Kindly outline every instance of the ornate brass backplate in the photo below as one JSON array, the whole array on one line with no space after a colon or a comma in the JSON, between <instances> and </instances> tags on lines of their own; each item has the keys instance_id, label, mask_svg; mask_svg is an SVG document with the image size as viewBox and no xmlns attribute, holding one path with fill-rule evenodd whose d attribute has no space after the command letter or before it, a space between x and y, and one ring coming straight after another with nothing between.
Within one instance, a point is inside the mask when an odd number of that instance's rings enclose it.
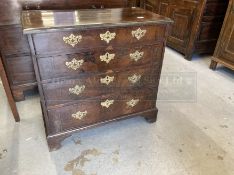
<instances>
[{"instance_id":1,"label":"ornate brass backplate","mask_svg":"<svg viewBox=\"0 0 234 175\"><path fill-rule=\"evenodd\" d=\"M105 55L101 55L100 58L100 60L106 62L107 64L112 60L114 59L115 55L116 54L111 54L107 52Z\"/></svg>"},{"instance_id":2,"label":"ornate brass backplate","mask_svg":"<svg viewBox=\"0 0 234 175\"><path fill-rule=\"evenodd\" d=\"M137 105L137 103L141 100L137 99L133 99L127 102L127 104L128 107L133 107Z\"/></svg>"},{"instance_id":3,"label":"ornate brass backplate","mask_svg":"<svg viewBox=\"0 0 234 175\"><path fill-rule=\"evenodd\" d=\"M106 76L105 78L101 78L100 81L103 85L104 84L108 85L112 82L114 81L114 76Z\"/></svg>"},{"instance_id":4,"label":"ornate brass backplate","mask_svg":"<svg viewBox=\"0 0 234 175\"><path fill-rule=\"evenodd\" d=\"M80 85L82 86L77 85L73 88L69 88L69 92L73 94L78 95L82 93L85 89L85 85Z\"/></svg>"},{"instance_id":5,"label":"ornate brass backplate","mask_svg":"<svg viewBox=\"0 0 234 175\"><path fill-rule=\"evenodd\" d=\"M107 33L101 34L100 35L101 40L107 41L105 42L108 43L112 40L115 39L116 33L112 33L109 31L105 32Z\"/></svg>"},{"instance_id":6,"label":"ornate brass backplate","mask_svg":"<svg viewBox=\"0 0 234 175\"><path fill-rule=\"evenodd\" d=\"M135 61L137 62L139 60L143 57L144 53L145 52L139 52L138 50L133 53L130 53L130 58Z\"/></svg>"},{"instance_id":7,"label":"ornate brass backplate","mask_svg":"<svg viewBox=\"0 0 234 175\"><path fill-rule=\"evenodd\" d=\"M136 29L138 30L132 31L132 36L137 38L139 40L143 37L144 37L147 31L146 30L142 30L141 28Z\"/></svg>"},{"instance_id":8,"label":"ornate brass backplate","mask_svg":"<svg viewBox=\"0 0 234 175\"><path fill-rule=\"evenodd\" d=\"M77 113L73 114L72 115L73 118L81 120L85 117L86 117L87 113L87 111L82 111L84 112L78 111Z\"/></svg>"},{"instance_id":9,"label":"ornate brass backplate","mask_svg":"<svg viewBox=\"0 0 234 175\"><path fill-rule=\"evenodd\" d=\"M67 37L63 37L63 41L67 44L72 45L70 46L75 47L78 43L82 41L82 36L80 35L76 35L76 36L73 34L69 34L71 35Z\"/></svg>"},{"instance_id":10,"label":"ornate brass backplate","mask_svg":"<svg viewBox=\"0 0 234 175\"><path fill-rule=\"evenodd\" d=\"M114 103L114 100L111 100L107 99L106 101L102 102L101 101L101 106L108 108Z\"/></svg>"},{"instance_id":11,"label":"ornate brass backplate","mask_svg":"<svg viewBox=\"0 0 234 175\"><path fill-rule=\"evenodd\" d=\"M72 61L68 62L65 63L66 66L71 69L76 70L78 69L83 65L84 61L83 59L78 60L75 58L73 58Z\"/></svg>"},{"instance_id":12,"label":"ornate brass backplate","mask_svg":"<svg viewBox=\"0 0 234 175\"><path fill-rule=\"evenodd\" d=\"M129 82L131 82L133 84L137 83L141 78L141 75L137 75L135 74L129 77L128 78Z\"/></svg>"}]
</instances>

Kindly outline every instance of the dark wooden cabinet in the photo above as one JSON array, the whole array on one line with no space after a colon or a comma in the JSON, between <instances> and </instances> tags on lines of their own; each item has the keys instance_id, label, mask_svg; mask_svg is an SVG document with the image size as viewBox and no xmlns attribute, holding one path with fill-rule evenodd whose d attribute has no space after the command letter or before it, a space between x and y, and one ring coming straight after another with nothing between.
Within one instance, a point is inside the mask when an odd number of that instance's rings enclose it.
<instances>
[{"instance_id":1,"label":"dark wooden cabinet","mask_svg":"<svg viewBox=\"0 0 234 175\"><path fill-rule=\"evenodd\" d=\"M159 14L169 17L174 20L174 23L171 30L171 33L168 39L167 45L171 47L184 54L186 59L191 60L193 53L197 53L201 54L206 53L213 53L221 28L226 10L227 8L228 0L185 0L141 0L141 7L152 11Z\"/></svg>"},{"instance_id":2,"label":"dark wooden cabinet","mask_svg":"<svg viewBox=\"0 0 234 175\"><path fill-rule=\"evenodd\" d=\"M48 143L51 150L59 148L62 140L76 131L117 120L137 116L145 117L148 122L156 122L157 112L156 103L157 93L162 65L165 46L169 27L172 22L169 18L164 17L139 8L117 8L113 9L66 11L23 11L22 16L23 31L27 35L29 40L41 99L41 103L45 122L47 138ZM58 21L53 24L44 21Z\"/></svg>"},{"instance_id":3,"label":"dark wooden cabinet","mask_svg":"<svg viewBox=\"0 0 234 175\"><path fill-rule=\"evenodd\" d=\"M216 47L211 63L210 68L214 70L216 69L218 63L219 63L233 70L234 70L234 0L230 0L228 9L226 14L224 23Z\"/></svg>"},{"instance_id":4,"label":"dark wooden cabinet","mask_svg":"<svg viewBox=\"0 0 234 175\"><path fill-rule=\"evenodd\" d=\"M30 59L31 55L27 38L23 36L21 27L20 22L20 13L22 9L28 10L49 9L74 9L81 8L79 9L88 8L115 8L131 6L135 6L138 0L85 0L43 0L39 1L31 0L20 0L22 1L14 0L1 0L0 3L0 50L2 58L9 82L14 97L16 101L24 100L24 91L36 88L37 86L36 80L33 67L32 59Z\"/></svg>"}]
</instances>

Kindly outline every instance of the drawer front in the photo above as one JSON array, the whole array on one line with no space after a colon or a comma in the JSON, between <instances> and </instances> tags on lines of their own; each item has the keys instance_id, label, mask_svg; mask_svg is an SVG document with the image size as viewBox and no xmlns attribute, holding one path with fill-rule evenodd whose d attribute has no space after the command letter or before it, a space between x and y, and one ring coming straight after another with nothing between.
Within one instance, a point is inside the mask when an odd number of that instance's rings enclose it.
<instances>
[{"instance_id":1,"label":"drawer front","mask_svg":"<svg viewBox=\"0 0 234 175\"><path fill-rule=\"evenodd\" d=\"M80 101L79 103L72 105L48 110L49 128L49 134L53 134L64 131L76 128L83 127L97 123L103 121L109 120L120 117L124 115L131 114L136 112L140 112L145 110L154 108L156 103L156 94L154 91L147 89L143 89L138 91L132 92L132 91L126 94L121 94L107 95L99 99L87 100Z\"/></svg>"},{"instance_id":2,"label":"drawer front","mask_svg":"<svg viewBox=\"0 0 234 175\"><path fill-rule=\"evenodd\" d=\"M165 34L165 25L158 25L158 27L148 26L143 26L137 27L139 26L124 28L125 27L120 28L98 29L80 30L65 32L44 33L38 34L34 34L33 37L36 53L39 55L47 54L64 53L75 53L82 49L87 49L99 47L106 47L110 48L116 46L122 47L131 44L144 44L153 43L157 41L163 41Z\"/></svg>"},{"instance_id":3,"label":"drawer front","mask_svg":"<svg viewBox=\"0 0 234 175\"><path fill-rule=\"evenodd\" d=\"M97 73L104 72L108 70L119 70L128 68L130 66L134 67L135 66L140 66L148 64L161 64L162 46L160 45L152 45L150 46L138 46L124 49L120 48L114 48L110 49L100 48L97 50L90 51L90 50L79 53L74 54L62 55L46 57L41 57L37 58L39 67L41 79L44 80L54 78L73 76L78 75L82 75L88 73Z\"/></svg>"},{"instance_id":4,"label":"drawer front","mask_svg":"<svg viewBox=\"0 0 234 175\"><path fill-rule=\"evenodd\" d=\"M20 27L5 27L1 29L0 30L0 38L1 36L0 42L0 46L1 52L5 55L10 55L22 53L26 53L29 54L30 52L29 43L28 45L27 37L23 35L22 30Z\"/></svg>"},{"instance_id":5,"label":"drawer front","mask_svg":"<svg viewBox=\"0 0 234 175\"><path fill-rule=\"evenodd\" d=\"M10 80L11 85L18 85L28 83L32 83L36 82L36 80L33 66L32 59L30 56L21 56L19 57L8 57L4 59L4 61L9 81Z\"/></svg>"},{"instance_id":6,"label":"drawer front","mask_svg":"<svg viewBox=\"0 0 234 175\"><path fill-rule=\"evenodd\" d=\"M42 85L47 106L50 106L58 104L64 104L69 102L73 102L76 100L80 100L88 98L92 98L98 96L119 91L125 91L131 88L135 89L139 89L143 87L149 87L154 88L158 86L159 74L155 68L154 69L147 67L139 69L120 72L111 72L103 74L95 75L97 76L82 77L78 79L73 79L67 80L51 83L42 84Z\"/></svg>"}]
</instances>

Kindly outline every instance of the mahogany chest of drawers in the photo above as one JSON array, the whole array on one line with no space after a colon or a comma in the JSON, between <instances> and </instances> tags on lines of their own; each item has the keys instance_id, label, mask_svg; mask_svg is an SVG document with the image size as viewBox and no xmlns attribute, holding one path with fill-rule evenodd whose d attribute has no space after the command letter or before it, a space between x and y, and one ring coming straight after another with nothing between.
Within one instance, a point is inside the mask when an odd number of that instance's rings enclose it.
<instances>
[{"instance_id":1,"label":"mahogany chest of drawers","mask_svg":"<svg viewBox=\"0 0 234 175\"><path fill-rule=\"evenodd\" d=\"M67 11L22 11L22 21L23 31L28 37L38 84L46 129L47 139L50 150L56 149L60 147L60 142L74 132L97 125L135 116L140 116L145 117L147 121L152 122L156 121L157 114L156 101L166 39L168 28L172 21L168 18L160 16L145 10L137 8L121 8L117 9L89 10Z\"/></svg>"}]
</instances>

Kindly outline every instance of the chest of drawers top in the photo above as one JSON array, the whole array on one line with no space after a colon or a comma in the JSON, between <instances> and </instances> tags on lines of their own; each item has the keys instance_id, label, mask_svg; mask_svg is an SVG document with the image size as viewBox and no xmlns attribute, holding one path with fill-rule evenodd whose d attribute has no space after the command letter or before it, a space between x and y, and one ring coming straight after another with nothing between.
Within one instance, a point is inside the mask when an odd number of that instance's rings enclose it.
<instances>
[{"instance_id":1,"label":"chest of drawers top","mask_svg":"<svg viewBox=\"0 0 234 175\"><path fill-rule=\"evenodd\" d=\"M172 22L170 19L139 8L117 8L115 9L98 9L92 10L94 9L78 10L51 10L47 11L39 10L23 11L21 15L21 20L24 34L38 33L47 32L55 32L56 30L63 31L74 29L84 29L96 27L101 27L105 26L105 27L137 25L144 24L158 24L163 23L163 24Z\"/></svg>"}]
</instances>

